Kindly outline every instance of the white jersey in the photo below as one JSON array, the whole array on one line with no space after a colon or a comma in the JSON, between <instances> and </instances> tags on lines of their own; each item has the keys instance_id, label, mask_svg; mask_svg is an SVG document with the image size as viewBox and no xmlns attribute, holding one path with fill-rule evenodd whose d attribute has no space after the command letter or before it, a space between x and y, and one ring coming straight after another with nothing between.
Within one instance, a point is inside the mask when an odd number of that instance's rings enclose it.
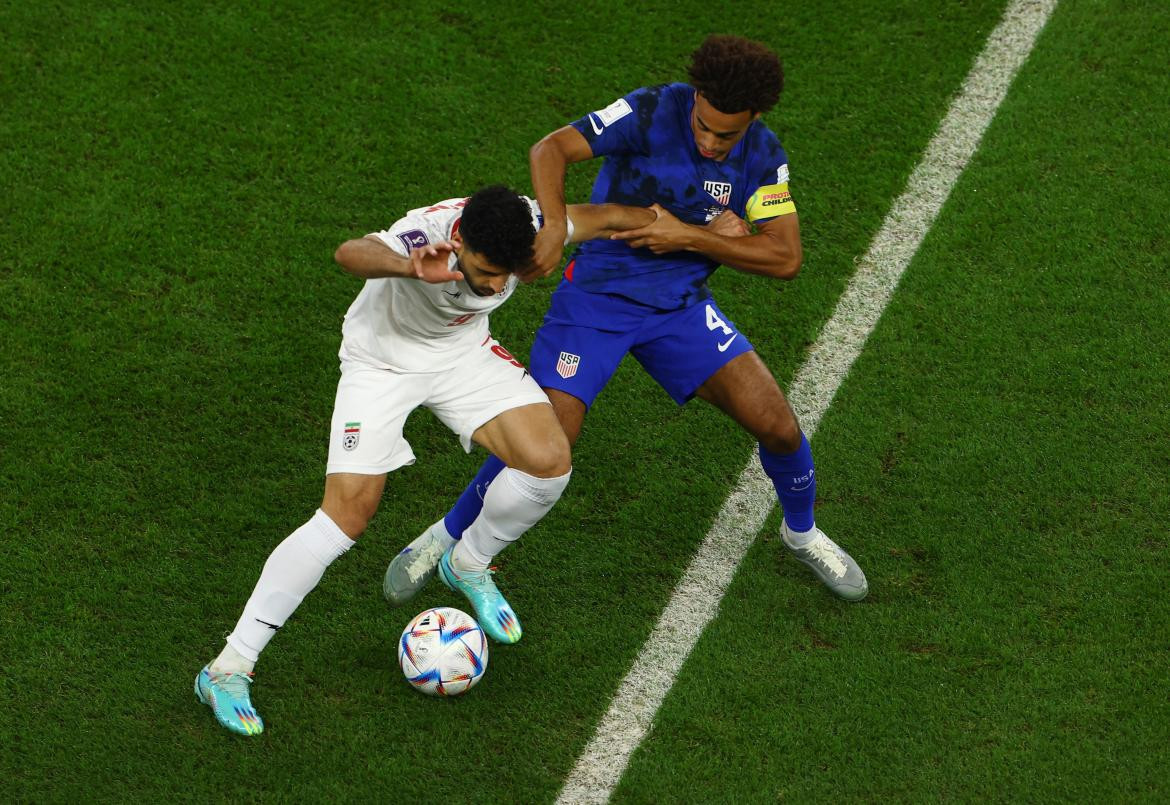
<instances>
[{"instance_id":1,"label":"white jersey","mask_svg":"<svg viewBox=\"0 0 1170 805\"><path fill-rule=\"evenodd\" d=\"M518 285L518 277L510 275L501 293L486 297L478 296L464 279L435 285L413 278L369 278L346 314L340 356L343 360L355 360L375 367L402 372L437 372L448 368L462 355L483 343L489 337L488 314L508 299ZM451 239L458 231L466 197L442 201L429 207L414 209L388 229L373 234L400 256L408 257L412 249ZM532 212L534 229L539 229L543 221L536 201L525 198ZM457 257L451 253L450 262L453 268Z\"/></svg>"}]
</instances>

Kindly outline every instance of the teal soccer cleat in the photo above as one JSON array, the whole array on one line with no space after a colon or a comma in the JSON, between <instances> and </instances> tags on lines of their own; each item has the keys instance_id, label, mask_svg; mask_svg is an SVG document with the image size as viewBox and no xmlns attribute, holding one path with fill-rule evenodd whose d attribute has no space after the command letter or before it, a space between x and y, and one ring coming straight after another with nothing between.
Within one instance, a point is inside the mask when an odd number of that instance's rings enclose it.
<instances>
[{"instance_id":1,"label":"teal soccer cleat","mask_svg":"<svg viewBox=\"0 0 1170 805\"><path fill-rule=\"evenodd\" d=\"M227 729L240 735L258 735L263 731L264 725L259 715L251 704L249 690L253 675L244 673L216 673L205 666L196 677L194 691L198 699L211 708L218 722Z\"/></svg>"},{"instance_id":2,"label":"teal soccer cleat","mask_svg":"<svg viewBox=\"0 0 1170 805\"><path fill-rule=\"evenodd\" d=\"M515 614L494 583L491 569L477 572L461 573L454 570L450 562L452 549L448 549L439 560L438 571L439 577L447 587L463 594L473 606L479 624L487 634L499 643L510 644L518 642L522 635L521 626Z\"/></svg>"}]
</instances>

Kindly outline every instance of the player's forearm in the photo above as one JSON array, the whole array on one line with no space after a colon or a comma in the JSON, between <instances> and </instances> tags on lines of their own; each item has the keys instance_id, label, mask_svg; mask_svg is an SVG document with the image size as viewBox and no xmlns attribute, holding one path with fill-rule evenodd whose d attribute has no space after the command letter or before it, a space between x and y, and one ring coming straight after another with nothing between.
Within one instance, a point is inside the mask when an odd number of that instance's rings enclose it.
<instances>
[{"instance_id":1,"label":"player's forearm","mask_svg":"<svg viewBox=\"0 0 1170 805\"><path fill-rule=\"evenodd\" d=\"M616 233L639 228L651 224L655 219L654 213L648 208L606 203L594 204L568 205L567 210L568 216L574 225L571 242L576 243L598 238L607 238Z\"/></svg>"},{"instance_id":2,"label":"player's forearm","mask_svg":"<svg viewBox=\"0 0 1170 805\"><path fill-rule=\"evenodd\" d=\"M567 215L564 193L565 175L569 159L555 138L555 132L537 142L530 150L530 170L534 193L545 222L545 226L564 227Z\"/></svg>"},{"instance_id":3,"label":"player's forearm","mask_svg":"<svg viewBox=\"0 0 1170 805\"><path fill-rule=\"evenodd\" d=\"M336 249L334 258L347 272L365 279L391 277L411 277L415 276L409 259L399 255L379 240L369 237L348 240Z\"/></svg>"},{"instance_id":4,"label":"player's forearm","mask_svg":"<svg viewBox=\"0 0 1170 805\"><path fill-rule=\"evenodd\" d=\"M748 273L762 275L780 279L793 279L799 272L803 257L799 240L790 243L764 232L742 237L727 237L719 235L701 227L692 227L687 249L701 253L729 267Z\"/></svg>"},{"instance_id":5,"label":"player's forearm","mask_svg":"<svg viewBox=\"0 0 1170 805\"><path fill-rule=\"evenodd\" d=\"M607 235L639 228L650 225L656 219L656 215L649 208L607 203L600 206L605 210Z\"/></svg>"}]
</instances>

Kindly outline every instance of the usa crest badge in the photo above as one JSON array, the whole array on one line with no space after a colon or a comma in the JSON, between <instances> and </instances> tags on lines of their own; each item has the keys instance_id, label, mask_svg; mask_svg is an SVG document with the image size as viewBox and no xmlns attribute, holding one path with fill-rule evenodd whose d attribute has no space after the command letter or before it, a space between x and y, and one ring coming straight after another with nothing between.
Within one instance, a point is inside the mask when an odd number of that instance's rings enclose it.
<instances>
[{"instance_id":1,"label":"usa crest badge","mask_svg":"<svg viewBox=\"0 0 1170 805\"><path fill-rule=\"evenodd\" d=\"M708 180L704 182L704 190L720 204L725 206L729 205L732 188L732 183L713 180Z\"/></svg>"},{"instance_id":2,"label":"usa crest badge","mask_svg":"<svg viewBox=\"0 0 1170 805\"><path fill-rule=\"evenodd\" d=\"M557 364L556 371L562 378L566 379L570 378L576 374L581 359L579 355L561 351Z\"/></svg>"},{"instance_id":3,"label":"usa crest badge","mask_svg":"<svg viewBox=\"0 0 1170 805\"><path fill-rule=\"evenodd\" d=\"M360 422L349 422L345 424L342 443L343 448L347 451L353 451L358 445L360 437Z\"/></svg>"}]
</instances>

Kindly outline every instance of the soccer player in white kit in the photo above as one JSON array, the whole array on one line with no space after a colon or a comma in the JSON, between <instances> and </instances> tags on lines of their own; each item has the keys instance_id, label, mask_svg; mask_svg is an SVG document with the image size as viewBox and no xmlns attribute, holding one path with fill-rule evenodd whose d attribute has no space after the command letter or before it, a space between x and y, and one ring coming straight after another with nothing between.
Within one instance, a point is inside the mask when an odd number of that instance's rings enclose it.
<instances>
[{"instance_id":1,"label":"soccer player in white kit","mask_svg":"<svg viewBox=\"0 0 1170 805\"><path fill-rule=\"evenodd\" d=\"M506 301L519 283L515 272L529 266L541 218L537 202L495 185L464 199L452 199L414 210L386 230L342 243L334 257L347 271L367 281L346 315L340 352L341 372L332 419L324 497L319 510L272 551L224 649L195 679L195 693L225 728L242 735L260 734L264 724L249 700L252 671L261 651L320 580L327 566L350 548L376 512L388 473L416 459L401 430L409 413L425 405L459 437L465 451L477 442L508 465L485 496L482 514L439 562L442 580L468 597L485 632L501 643L517 642L521 626L491 578L490 559L541 519L559 498L571 475L570 446L545 395L520 362L489 335L488 313ZM569 243L645 226L656 217L647 209L608 204L569 206Z\"/></svg>"}]
</instances>

